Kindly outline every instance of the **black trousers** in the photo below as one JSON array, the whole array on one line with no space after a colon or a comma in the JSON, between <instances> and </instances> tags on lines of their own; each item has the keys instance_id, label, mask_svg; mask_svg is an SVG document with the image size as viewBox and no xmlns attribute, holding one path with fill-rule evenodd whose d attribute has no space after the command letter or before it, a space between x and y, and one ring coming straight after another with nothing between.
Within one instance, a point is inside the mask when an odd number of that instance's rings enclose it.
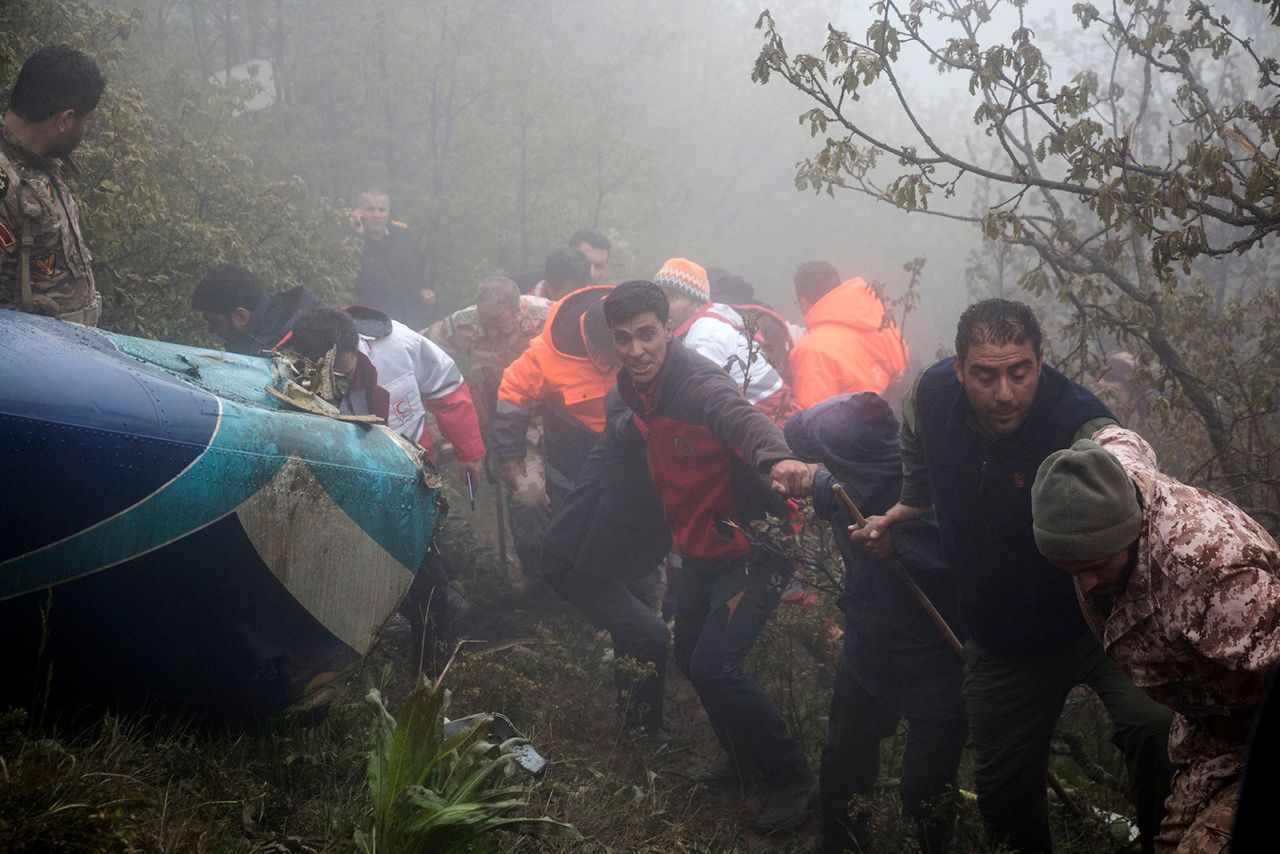
<instances>
[{"instance_id":1,"label":"black trousers","mask_svg":"<svg viewBox=\"0 0 1280 854\"><path fill-rule=\"evenodd\" d=\"M899 793L905 812L916 821L922 848L927 854L947 851L955 822L955 805L941 802L939 797L955 786L957 771L968 730L960 688L961 662L921 676L903 689L871 693L855 676L846 651L837 671L830 709L827 741L822 753L819 780L820 851L860 850L871 840L866 811L858 808L851 819L848 803L853 796L870 797L879 774L881 740L892 735L904 716L909 724Z\"/></svg>"},{"instance_id":2,"label":"black trousers","mask_svg":"<svg viewBox=\"0 0 1280 854\"><path fill-rule=\"evenodd\" d=\"M571 572L549 574L545 580L556 592L586 616L593 626L607 630L611 635L615 657L615 679L619 714L627 725L661 729L664 720L663 713L666 668L670 633L656 610L662 580L656 569L639 579L628 582ZM631 658L641 665L652 665L652 673L642 674L622 663L623 658Z\"/></svg>"}]
</instances>

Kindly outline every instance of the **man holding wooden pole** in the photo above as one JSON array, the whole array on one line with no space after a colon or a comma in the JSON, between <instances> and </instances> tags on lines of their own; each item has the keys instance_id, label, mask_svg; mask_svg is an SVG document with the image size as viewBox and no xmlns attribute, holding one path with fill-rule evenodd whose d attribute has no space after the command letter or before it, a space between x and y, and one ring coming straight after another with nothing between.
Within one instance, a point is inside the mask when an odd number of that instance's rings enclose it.
<instances>
[{"instance_id":1,"label":"man holding wooden pole","mask_svg":"<svg viewBox=\"0 0 1280 854\"><path fill-rule=\"evenodd\" d=\"M1089 392L1044 363L1039 324L1029 308L1020 302L992 298L970 306L959 319L955 356L927 368L903 403L902 451L904 480L899 502L852 536L885 555L884 538L893 525L934 508L946 554L956 573L960 620L968 632L963 686L975 755L975 782L989 842L1025 852L1052 851L1044 786L1053 731L1071 688L1086 683L1103 700L1114 725L1112 740L1124 754L1144 850L1152 851L1172 773L1166 750L1171 714L1140 691L1104 653L1082 618L1070 580L1039 554L1032 530L1031 489L1038 466L1052 453L1116 421L1108 409Z\"/></svg>"}]
</instances>

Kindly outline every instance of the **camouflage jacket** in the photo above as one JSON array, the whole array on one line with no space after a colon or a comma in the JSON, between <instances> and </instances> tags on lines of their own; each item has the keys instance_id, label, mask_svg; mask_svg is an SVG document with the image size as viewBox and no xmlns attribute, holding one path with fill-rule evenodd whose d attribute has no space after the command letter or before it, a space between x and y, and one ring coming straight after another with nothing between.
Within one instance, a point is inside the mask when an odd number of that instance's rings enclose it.
<instances>
[{"instance_id":1,"label":"camouflage jacket","mask_svg":"<svg viewBox=\"0 0 1280 854\"><path fill-rule=\"evenodd\" d=\"M1170 758L1182 773L1177 792L1202 803L1242 771L1245 745L1254 710L1263 695L1267 676L1280 659L1280 551L1267 531L1235 505L1214 494L1184 484L1158 471L1154 450L1137 433L1111 425L1095 433L1094 439L1118 459L1139 491L1144 517L1135 565L1125 587L1105 614L1089 598L1081 596L1083 613L1110 656L1124 668L1136 684L1176 713L1169 746Z\"/></svg>"},{"instance_id":2,"label":"camouflage jacket","mask_svg":"<svg viewBox=\"0 0 1280 854\"><path fill-rule=\"evenodd\" d=\"M92 269L92 257L82 234L77 203L63 177L64 161L36 154L24 146L7 128L0 124L0 307L51 316L65 315L93 308L98 301ZM24 233L30 241L29 264L32 301L24 306L20 277L21 249Z\"/></svg>"},{"instance_id":3,"label":"camouflage jacket","mask_svg":"<svg viewBox=\"0 0 1280 854\"><path fill-rule=\"evenodd\" d=\"M527 349L530 341L542 331L551 302L544 298L521 294L515 333L506 337L486 334L478 319L477 306L470 305L431 325L423 333L462 365L465 378L472 391L482 428L486 428L496 408L497 392L504 369Z\"/></svg>"}]
</instances>

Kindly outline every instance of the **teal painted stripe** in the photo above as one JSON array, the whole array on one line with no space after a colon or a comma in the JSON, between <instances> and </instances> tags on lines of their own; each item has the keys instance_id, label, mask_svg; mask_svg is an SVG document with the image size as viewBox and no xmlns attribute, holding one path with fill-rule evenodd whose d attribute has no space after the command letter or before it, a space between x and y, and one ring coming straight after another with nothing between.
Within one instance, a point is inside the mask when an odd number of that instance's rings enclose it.
<instances>
[{"instance_id":1,"label":"teal painted stripe","mask_svg":"<svg viewBox=\"0 0 1280 854\"><path fill-rule=\"evenodd\" d=\"M262 410L222 400L218 429L210 446L181 474L138 504L100 524L57 543L0 564L0 599L59 583L123 562L168 544L227 515L269 482L291 456L301 457L339 507L410 572L418 571L436 524L435 492L425 486L416 466L385 430L352 425L309 414ZM286 520L281 520L280 536L290 536Z\"/></svg>"}]
</instances>

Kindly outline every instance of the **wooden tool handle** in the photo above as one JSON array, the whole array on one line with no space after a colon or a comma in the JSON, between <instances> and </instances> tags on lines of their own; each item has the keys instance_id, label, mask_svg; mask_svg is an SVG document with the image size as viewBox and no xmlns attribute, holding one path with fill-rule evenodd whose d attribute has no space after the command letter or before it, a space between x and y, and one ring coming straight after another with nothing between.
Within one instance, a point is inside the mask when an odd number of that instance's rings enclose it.
<instances>
[{"instance_id":1,"label":"wooden tool handle","mask_svg":"<svg viewBox=\"0 0 1280 854\"><path fill-rule=\"evenodd\" d=\"M963 658L963 645L949 625L925 593L910 576L898 560L895 558L889 561L894 571L928 614L957 656ZM854 504L841 484L835 482L832 486L832 491L843 504L858 527L864 529L867 525L867 521Z\"/></svg>"},{"instance_id":2,"label":"wooden tool handle","mask_svg":"<svg viewBox=\"0 0 1280 854\"><path fill-rule=\"evenodd\" d=\"M833 483L832 488L833 492L843 504L858 527L864 529L867 525L867 521L850 498L841 483Z\"/></svg>"}]
</instances>

